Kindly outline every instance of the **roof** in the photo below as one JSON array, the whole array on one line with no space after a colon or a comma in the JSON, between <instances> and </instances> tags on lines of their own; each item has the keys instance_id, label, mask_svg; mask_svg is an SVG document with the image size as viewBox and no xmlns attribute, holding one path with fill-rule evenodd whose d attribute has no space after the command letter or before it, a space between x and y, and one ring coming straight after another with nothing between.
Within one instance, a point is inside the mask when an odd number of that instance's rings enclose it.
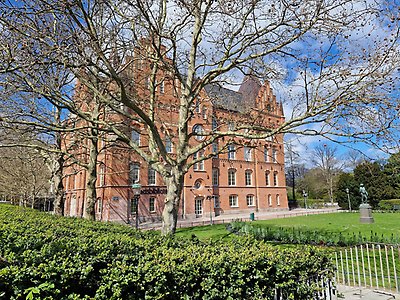
<instances>
[{"instance_id":1,"label":"roof","mask_svg":"<svg viewBox=\"0 0 400 300\"><path fill-rule=\"evenodd\" d=\"M214 106L228 110L232 110L240 112L244 112L246 109L243 97L241 93L228 89L216 84L211 84L204 87L207 94L211 99Z\"/></svg>"},{"instance_id":2,"label":"roof","mask_svg":"<svg viewBox=\"0 0 400 300\"><path fill-rule=\"evenodd\" d=\"M218 84L211 84L206 86L205 89L209 97L211 98L213 105L223 109L232 110L240 112L244 112L256 106L256 99L260 90L261 86L262 86L258 79L251 75L247 75L244 79L239 89L239 91L235 91L225 88Z\"/></svg>"}]
</instances>

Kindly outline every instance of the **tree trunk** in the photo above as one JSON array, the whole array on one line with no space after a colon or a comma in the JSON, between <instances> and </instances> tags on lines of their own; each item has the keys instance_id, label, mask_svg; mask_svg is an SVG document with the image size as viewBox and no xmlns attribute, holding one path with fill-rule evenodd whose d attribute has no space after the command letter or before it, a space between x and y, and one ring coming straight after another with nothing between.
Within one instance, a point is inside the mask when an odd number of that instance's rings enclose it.
<instances>
[{"instance_id":1,"label":"tree trunk","mask_svg":"<svg viewBox=\"0 0 400 300\"><path fill-rule=\"evenodd\" d=\"M97 197L96 187L97 175L97 163L98 151L97 138L93 137L95 138L88 139L89 147L89 157L87 167L86 193L86 196L84 201L83 216L86 219L95 220L95 205ZM96 136L94 132L92 132L93 136Z\"/></svg>"},{"instance_id":2,"label":"tree trunk","mask_svg":"<svg viewBox=\"0 0 400 300\"><path fill-rule=\"evenodd\" d=\"M52 169L51 171L53 175L52 179L54 184L54 203L53 201L54 209L54 215L64 216L64 203L65 205L63 178L63 170L65 161L62 152L62 137L60 132L56 133L56 138L55 145L56 149L60 151L52 165ZM57 123L61 123L61 109L58 107L56 107L55 114L55 120Z\"/></svg>"},{"instance_id":3,"label":"tree trunk","mask_svg":"<svg viewBox=\"0 0 400 300\"><path fill-rule=\"evenodd\" d=\"M163 213L162 232L163 235L170 235L174 234L176 230L178 213L179 205L183 186L184 176L183 174L176 174L178 175L166 177L165 182L166 182L167 192ZM179 171L176 172L179 173Z\"/></svg>"}]
</instances>

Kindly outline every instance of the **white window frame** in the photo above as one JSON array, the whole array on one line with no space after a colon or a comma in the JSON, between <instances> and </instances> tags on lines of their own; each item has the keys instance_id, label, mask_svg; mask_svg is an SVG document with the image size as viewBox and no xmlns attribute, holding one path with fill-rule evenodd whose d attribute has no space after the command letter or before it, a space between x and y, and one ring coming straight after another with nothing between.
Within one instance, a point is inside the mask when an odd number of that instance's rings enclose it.
<instances>
[{"instance_id":1,"label":"white window frame","mask_svg":"<svg viewBox=\"0 0 400 300\"><path fill-rule=\"evenodd\" d=\"M245 185L247 186L251 186L252 184L252 172L253 174L252 170L245 170Z\"/></svg>"},{"instance_id":2,"label":"white window frame","mask_svg":"<svg viewBox=\"0 0 400 300\"><path fill-rule=\"evenodd\" d=\"M252 149L249 147L246 146L242 149L244 149L244 160L247 161L252 161Z\"/></svg>"},{"instance_id":3,"label":"white window frame","mask_svg":"<svg viewBox=\"0 0 400 300\"><path fill-rule=\"evenodd\" d=\"M280 206L280 196L278 193L276 196L276 202L277 206Z\"/></svg>"},{"instance_id":4,"label":"white window frame","mask_svg":"<svg viewBox=\"0 0 400 300\"><path fill-rule=\"evenodd\" d=\"M236 170L234 169L229 169L228 172L228 186L236 186Z\"/></svg>"},{"instance_id":5,"label":"white window frame","mask_svg":"<svg viewBox=\"0 0 400 300\"><path fill-rule=\"evenodd\" d=\"M102 187L105 185L105 166L103 165L100 166L99 175L99 186Z\"/></svg>"},{"instance_id":6,"label":"white window frame","mask_svg":"<svg viewBox=\"0 0 400 300\"><path fill-rule=\"evenodd\" d=\"M238 202L238 195L229 195L229 203L230 207L239 207Z\"/></svg>"},{"instance_id":7,"label":"white window frame","mask_svg":"<svg viewBox=\"0 0 400 300\"><path fill-rule=\"evenodd\" d=\"M139 183L140 179L140 164L137 162L131 162L129 165L129 183L132 184ZM133 172L134 170L137 171L135 175ZM137 168L132 168L135 166Z\"/></svg>"},{"instance_id":8,"label":"white window frame","mask_svg":"<svg viewBox=\"0 0 400 300\"><path fill-rule=\"evenodd\" d=\"M212 185L214 186L218 186L219 184L219 169L217 168L212 168Z\"/></svg>"},{"instance_id":9,"label":"white window frame","mask_svg":"<svg viewBox=\"0 0 400 300\"><path fill-rule=\"evenodd\" d=\"M246 195L246 200L247 206L255 206L254 197L254 195Z\"/></svg>"},{"instance_id":10,"label":"white window frame","mask_svg":"<svg viewBox=\"0 0 400 300\"><path fill-rule=\"evenodd\" d=\"M268 206L272 206L272 195L270 194L268 194Z\"/></svg>"},{"instance_id":11,"label":"white window frame","mask_svg":"<svg viewBox=\"0 0 400 300\"><path fill-rule=\"evenodd\" d=\"M203 198L198 198L200 197L196 198L195 199L195 215L198 216L202 216L204 211Z\"/></svg>"},{"instance_id":12,"label":"white window frame","mask_svg":"<svg viewBox=\"0 0 400 300\"><path fill-rule=\"evenodd\" d=\"M204 171L204 160L201 160L193 165L193 170L196 171ZM200 150L199 152L193 154L193 160L196 160L198 158L204 157L204 150Z\"/></svg>"},{"instance_id":13,"label":"white window frame","mask_svg":"<svg viewBox=\"0 0 400 300\"><path fill-rule=\"evenodd\" d=\"M228 159L231 160L235 160L236 156L236 154L235 145L233 144L229 144L228 147Z\"/></svg>"},{"instance_id":14,"label":"white window frame","mask_svg":"<svg viewBox=\"0 0 400 300\"><path fill-rule=\"evenodd\" d=\"M273 163L277 163L277 150L278 149L274 148L272 150L272 161Z\"/></svg>"},{"instance_id":15,"label":"white window frame","mask_svg":"<svg viewBox=\"0 0 400 300\"><path fill-rule=\"evenodd\" d=\"M265 162L269 162L270 161L269 152L269 147L265 146L264 147L264 160Z\"/></svg>"}]
</instances>

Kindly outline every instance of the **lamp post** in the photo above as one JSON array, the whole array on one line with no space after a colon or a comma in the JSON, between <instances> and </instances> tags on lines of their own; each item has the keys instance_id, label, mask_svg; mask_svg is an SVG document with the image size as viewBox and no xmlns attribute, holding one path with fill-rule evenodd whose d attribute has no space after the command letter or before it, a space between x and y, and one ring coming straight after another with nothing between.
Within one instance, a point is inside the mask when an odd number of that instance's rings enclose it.
<instances>
[{"instance_id":1,"label":"lamp post","mask_svg":"<svg viewBox=\"0 0 400 300\"><path fill-rule=\"evenodd\" d=\"M351 203L349 195L349 188L346 188L346 192L348 201L349 211L352 212Z\"/></svg>"},{"instance_id":2,"label":"lamp post","mask_svg":"<svg viewBox=\"0 0 400 300\"><path fill-rule=\"evenodd\" d=\"M303 193L304 201L305 208L307 211L307 201L308 193L304 190L303 189Z\"/></svg>"}]
</instances>

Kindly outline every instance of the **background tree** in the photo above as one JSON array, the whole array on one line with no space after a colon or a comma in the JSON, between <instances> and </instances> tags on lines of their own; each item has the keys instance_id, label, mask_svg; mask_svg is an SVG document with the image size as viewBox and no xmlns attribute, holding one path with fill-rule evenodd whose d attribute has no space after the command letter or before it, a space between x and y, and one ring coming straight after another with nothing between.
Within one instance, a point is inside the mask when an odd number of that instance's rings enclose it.
<instances>
[{"instance_id":1,"label":"background tree","mask_svg":"<svg viewBox=\"0 0 400 300\"><path fill-rule=\"evenodd\" d=\"M326 145L328 144L324 144L318 146L313 149L311 160L318 170L319 169L324 180L326 185L330 202L333 204L334 200L334 193L335 181L338 175L341 171L343 167L343 163L338 159L337 147Z\"/></svg>"},{"instance_id":2,"label":"background tree","mask_svg":"<svg viewBox=\"0 0 400 300\"><path fill-rule=\"evenodd\" d=\"M221 142L221 152L226 150L226 142L235 138L262 139L288 132L315 135L359 137L376 144L380 141L373 136L374 132L389 132L396 114L391 109L391 91L398 82L395 78L398 64L396 52L398 34L396 17L390 23L395 5L389 2L382 5L365 1L341 0L292 2L282 1L179 1L95 1L26 1L19 2L0 2L1 73L3 86L12 86L24 93L27 82L33 92L70 111L86 122L88 127L108 131L127 144L163 177L167 190L163 219L163 233L173 233L176 227L177 215L184 177L189 168L200 159L208 159L208 156L191 161L191 157L217 140ZM248 72L262 79L272 79L281 74L283 65L299 74L288 72L287 78L303 88L299 94L293 93L290 104L292 112L284 123L271 125L254 111L243 116L244 121L232 131L223 129L202 133L204 140L194 144L189 122L195 101L202 98L204 88L213 84L222 85L234 82ZM140 123L149 140L149 147L146 151L137 146L121 128L121 121L97 119L78 106L70 94L54 89L51 84L51 67L64 68L69 79L79 82L104 105L126 117L125 125L130 126L135 122ZM173 156L166 152L161 123L169 121L156 113L159 104L156 95L160 70L172 77L179 94L179 100L173 108L177 114ZM148 85L149 94L141 95L132 85L131 66L143 59L150 61L148 75L135 78L135 87ZM365 26L381 32L374 43L364 45L368 33L363 31ZM144 36L150 41L146 44L140 43ZM132 58L132 53L141 53L141 57ZM121 109L121 105L130 109L128 114ZM320 127L306 127L319 122ZM96 84L101 77L102 85Z\"/></svg>"},{"instance_id":3,"label":"background tree","mask_svg":"<svg viewBox=\"0 0 400 300\"><path fill-rule=\"evenodd\" d=\"M291 193L292 197L291 197L293 201L296 201L296 184L297 179L305 173L305 165L300 163L300 153L294 149L292 141L286 141L285 146L285 162L286 182L287 186L291 188Z\"/></svg>"},{"instance_id":4,"label":"background tree","mask_svg":"<svg viewBox=\"0 0 400 300\"><path fill-rule=\"evenodd\" d=\"M362 182L363 183L368 193L368 202L375 208L378 204L380 200L389 199L395 198L396 194L395 189L391 186L389 184L390 181L388 176L383 172L383 166L376 162L368 162L366 161L359 165L354 169L354 177L359 186Z\"/></svg>"},{"instance_id":5,"label":"background tree","mask_svg":"<svg viewBox=\"0 0 400 300\"><path fill-rule=\"evenodd\" d=\"M359 185L355 178L353 174L347 173L341 173L338 178L335 191L335 198L337 201L339 206L345 209L349 209L349 201L347 194L346 189L349 189L349 193L350 203L352 209L357 210L361 203L361 199L359 189Z\"/></svg>"}]
</instances>

